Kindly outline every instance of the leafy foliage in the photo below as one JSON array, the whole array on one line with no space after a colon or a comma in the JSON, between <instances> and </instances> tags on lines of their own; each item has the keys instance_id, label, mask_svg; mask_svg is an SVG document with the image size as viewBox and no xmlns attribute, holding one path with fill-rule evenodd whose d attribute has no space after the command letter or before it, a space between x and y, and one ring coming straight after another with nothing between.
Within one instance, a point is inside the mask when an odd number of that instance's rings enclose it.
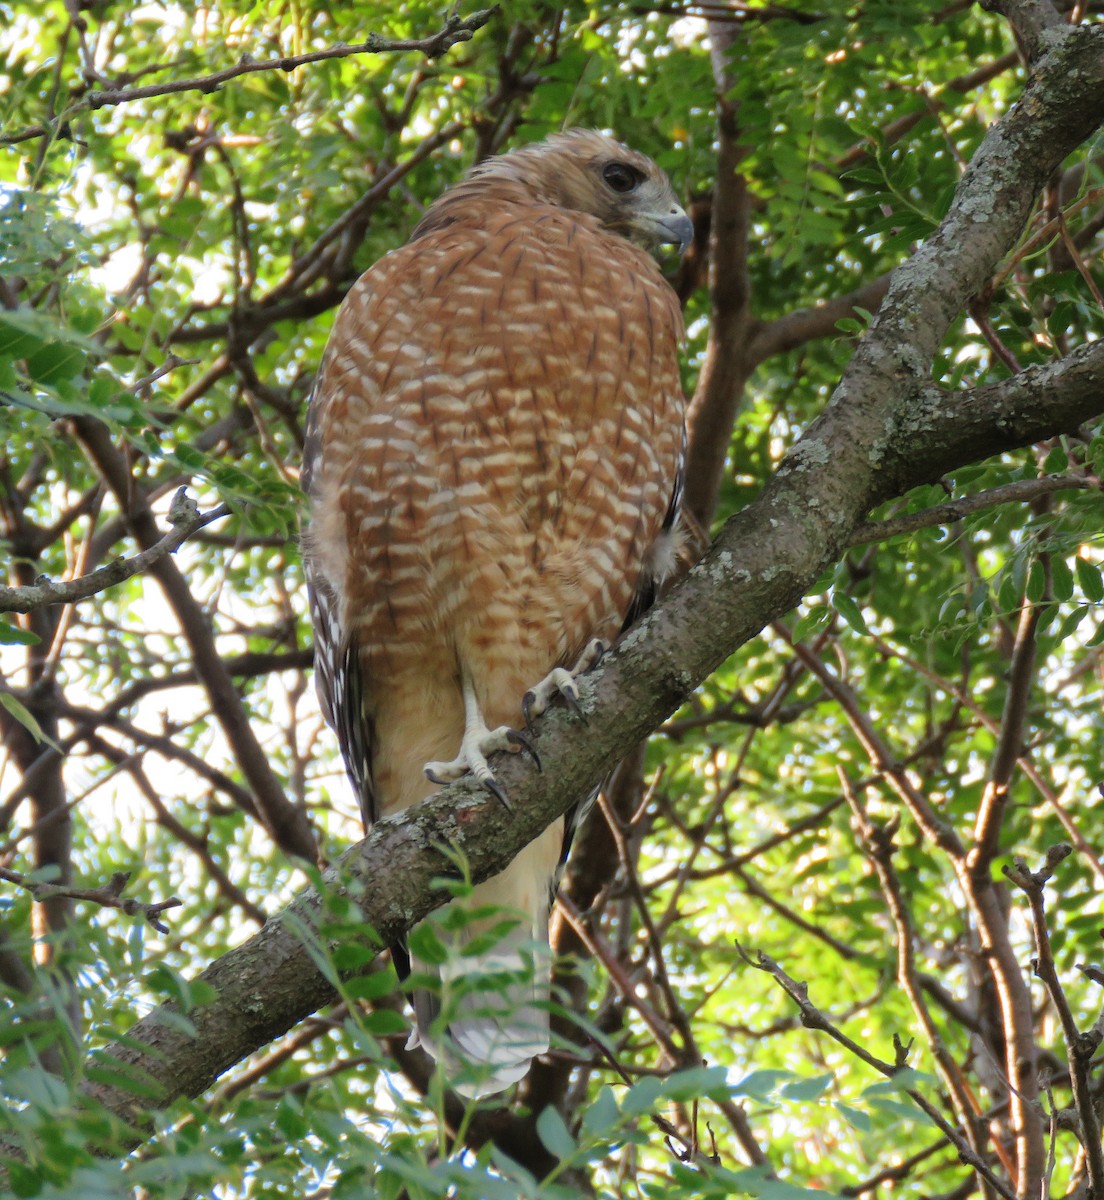
<instances>
[{"instance_id":1,"label":"leafy foliage","mask_svg":"<svg viewBox=\"0 0 1104 1200\"><path fill-rule=\"evenodd\" d=\"M664 165L717 248L741 233L718 202L718 155L731 151L747 190L745 295L736 373L747 390L706 516L719 521L748 504L823 406L882 297L877 283L937 228L967 161L1024 85L1012 35L1000 19L961 5L796 3L716 12L713 25L661 5L511 3L445 54L348 53L210 83L213 73L383 37L420 40L441 29L440 5L174 1L131 6L0 0L9 53L0 81L0 532L10 586L70 579L157 543L176 489L232 511L157 566L76 607L39 609L0 624L0 730L6 748L0 950L3 1157L15 1196L654 1197L857 1195L885 1183L913 1196L952 1192L972 1171L912 1096L926 1097L1002 1179L1014 1150L1003 1052L1013 1019L1000 1009L971 885L901 798L914 792L966 844L1001 794L996 851L985 865L1032 1023L1025 1031L1059 1109L1070 1105L1068 1058L1039 983L1026 900L999 873L1016 854L1035 866L1056 841L1076 844L1047 893L1050 941L1073 1012L1086 1028L1099 1010L1098 983L1073 971L1096 954L1101 924L1100 804L1104 442L1087 429L973 464L891 503L871 519L906 520L948 501L1019 483L1030 497L855 545L791 615L737 652L619 773L580 839L553 934L564 959L554 1009L561 1045L517 1096L458 1111L414 1050L393 973L378 968L354 904L329 911L322 964L341 988L337 1004L240 1065L205 1095L163 1106L149 1079L128 1079L145 1140L95 1098L115 1069L101 1053L154 1005L171 1000L182 1023L211 997L198 972L272 916L304 880L278 818L306 813L326 858L357 834L342 771L309 690L310 642L295 532L304 404L336 307L358 273L405 238L425 206L479 157L573 124L608 128ZM1100 154L1089 143L1043 193L1036 217L931 363L931 379L953 398L1102 336ZM667 264L686 304L688 392L694 393L720 326L702 237L685 265ZM75 901L65 889L102 880L133 870L141 898L181 897L166 935L141 915ZM752 950L780 964L834 1029L881 1062L912 1046L889 1078L807 1021ZM1071 1191L1087 1170L1064 1126L1056 1135L1052 1195ZM419 953L432 958L432 926L421 927Z\"/></svg>"}]
</instances>

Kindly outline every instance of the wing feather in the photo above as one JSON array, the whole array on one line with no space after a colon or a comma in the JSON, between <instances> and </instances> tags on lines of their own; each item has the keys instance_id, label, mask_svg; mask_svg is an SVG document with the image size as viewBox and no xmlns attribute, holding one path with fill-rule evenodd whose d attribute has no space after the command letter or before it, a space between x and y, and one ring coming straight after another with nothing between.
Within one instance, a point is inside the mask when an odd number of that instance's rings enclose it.
<instances>
[{"instance_id":1,"label":"wing feather","mask_svg":"<svg viewBox=\"0 0 1104 1200\"><path fill-rule=\"evenodd\" d=\"M379 817L373 784L372 767L373 728L365 703L365 680L354 641L343 627L340 594L341 582L329 579L310 550L309 541L304 544L304 562L310 611L315 638L314 652L315 684L323 716L336 733L346 770L358 802L366 830ZM301 486L309 497L313 496L312 488L321 453L321 402L312 395L308 408Z\"/></svg>"}]
</instances>

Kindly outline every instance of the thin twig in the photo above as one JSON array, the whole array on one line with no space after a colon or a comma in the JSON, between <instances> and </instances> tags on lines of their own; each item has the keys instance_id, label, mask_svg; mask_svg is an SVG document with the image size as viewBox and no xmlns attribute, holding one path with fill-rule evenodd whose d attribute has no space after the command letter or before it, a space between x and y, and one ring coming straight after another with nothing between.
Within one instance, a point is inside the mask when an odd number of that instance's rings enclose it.
<instances>
[{"instance_id":1,"label":"thin twig","mask_svg":"<svg viewBox=\"0 0 1104 1200\"><path fill-rule=\"evenodd\" d=\"M339 1029L349 1013L348 1005L343 1001L336 1004L325 1017L310 1018L297 1029L289 1034L277 1045L219 1087L210 1097L208 1102L210 1109L217 1111L241 1092L246 1091L312 1042Z\"/></svg>"},{"instance_id":2,"label":"thin twig","mask_svg":"<svg viewBox=\"0 0 1104 1200\"><path fill-rule=\"evenodd\" d=\"M895 1061L891 1063L877 1058L844 1034L809 1000L807 984L791 978L777 962L761 951L751 956L737 941L736 950L747 964L770 975L799 1007L803 1026L824 1032L886 1078L892 1078L905 1067L909 1047L902 1044L895 1035ZM940 1130L957 1151L961 1160L970 1166L1006 1200L1017 1200L1016 1193L1008 1187L974 1151L964 1136L947 1121L933 1104L916 1089L907 1088L903 1091L929 1118Z\"/></svg>"},{"instance_id":3,"label":"thin twig","mask_svg":"<svg viewBox=\"0 0 1104 1200\"><path fill-rule=\"evenodd\" d=\"M894 839L900 823L899 814L883 825L871 818L857 789L841 766L836 768L842 790L852 811L852 824L875 871L896 932L898 959L897 979L910 1002L923 1031L957 1117L973 1150L980 1155L983 1147L979 1144L976 1107L957 1063L949 1051L928 1007L916 961L915 935L912 914L893 861L896 848ZM998 1142L993 1142L999 1156L1001 1152ZM1004 1161L1006 1171L1012 1165Z\"/></svg>"},{"instance_id":4,"label":"thin twig","mask_svg":"<svg viewBox=\"0 0 1104 1200\"><path fill-rule=\"evenodd\" d=\"M178 490L170 509L169 518L172 528L158 543L128 558L119 558L98 569L70 581L57 582L41 576L35 584L21 587L0 587L0 612L28 613L42 607L61 604L73 604L99 593L145 571L156 562L177 550L196 531L228 515L231 511L224 503L206 513L200 513L193 502L187 498L183 487Z\"/></svg>"},{"instance_id":5,"label":"thin twig","mask_svg":"<svg viewBox=\"0 0 1104 1200\"><path fill-rule=\"evenodd\" d=\"M475 32L487 23L498 9L496 5L462 18L453 13L437 33L421 39L390 39L371 33L364 42L351 45L342 43L319 51L258 61L244 54L236 65L210 75L136 87L93 90L88 92L57 117L10 135L0 137L0 145L9 145L53 134L80 113L148 98L191 91L211 93L224 83L248 74L276 70L287 72L311 63L363 54L418 52L430 59L440 57L456 44L470 40Z\"/></svg>"},{"instance_id":6,"label":"thin twig","mask_svg":"<svg viewBox=\"0 0 1104 1200\"><path fill-rule=\"evenodd\" d=\"M910 1178L915 1167L941 1150L947 1145L945 1139L941 1138L936 1142L890 1166L884 1167L868 1178L858 1183L838 1188L838 1194L845 1197L857 1197L880 1188L885 1184L901 1182Z\"/></svg>"},{"instance_id":7,"label":"thin twig","mask_svg":"<svg viewBox=\"0 0 1104 1200\"><path fill-rule=\"evenodd\" d=\"M874 634L871 639L880 652L905 664L922 677L929 680L969 711L986 730L995 735L999 734L1000 722L991 717L980 703L966 690L957 686L911 655ZM1062 801L1059 794L1046 780L1024 751L1018 760L1018 767L1047 803L1051 806L1076 849L1085 859L1100 879L1104 881L1104 863L1077 827Z\"/></svg>"},{"instance_id":8,"label":"thin twig","mask_svg":"<svg viewBox=\"0 0 1104 1200\"><path fill-rule=\"evenodd\" d=\"M1024 892L1030 902L1036 956L1032 961L1033 971L1046 987L1060 1022L1069 1060L1073 1100L1081 1121L1080 1139L1084 1150L1090 1183L1090 1196L1104 1197L1104 1149L1101 1142L1101 1127L1094 1103L1090 1075L1090 1062L1102 1041L1101 1031L1096 1028L1085 1034L1079 1030L1057 972L1046 921L1044 893L1046 882L1053 876L1056 866L1074 851L1068 843L1058 843L1048 850L1043 867L1037 872L1030 871L1022 858L1015 858L1013 864L1002 867L1004 875Z\"/></svg>"},{"instance_id":9,"label":"thin twig","mask_svg":"<svg viewBox=\"0 0 1104 1200\"><path fill-rule=\"evenodd\" d=\"M1104 187L1096 187L1088 191L1068 208L1049 220L1019 246L984 289L984 295L991 295L996 292L1022 261L1060 236L1061 227L1076 213L1104 195Z\"/></svg>"},{"instance_id":10,"label":"thin twig","mask_svg":"<svg viewBox=\"0 0 1104 1200\"><path fill-rule=\"evenodd\" d=\"M679 1047L672 1036L668 1021L655 1010L643 997L621 961L600 933L588 928L582 915L570 900L561 894L558 902L565 919L572 927L589 952L606 968L616 989L626 1003L636 1010L673 1067L698 1066L700 1061L689 1061L685 1049Z\"/></svg>"},{"instance_id":11,"label":"thin twig","mask_svg":"<svg viewBox=\"0 0 1104 1200\"><path fill-rule=\"evenodd\" d=\"M928 528L953 523L975 513L1008 503L1021 503L1048 494L1061 491L1100 488L1100 480L1092 477L1052 474L1037 479L1019 481L1003 485L966 497L919 511L880 521L864 523L855 530L850 541L851 546L864 545Z\"/></svg>"},{"instance_id":12,"label":"thin twig","mask_svg":"<svg viewBox=\"0 0 1104 1200\"><path fill-rule=\"evenodd\" d=\"M1071 260L1092 294L1098 306L1104 310L1104 295L1101 291L1078 249L1069 232L1068 225L1063 214L1059 213L1057 219L1063 243Z\"/></svg>"},{"instance_id":13,"label":"thin twig","mask_svg":"<svg viewBox=\"0 0 1104 1200\"><path fill-rule=\"evenodd\" d=\"M954 861L962 861L965 851L958 834L911 781L903 766L877 731L868 714L864 712L853 689L842 680L805 646L793 641L791 631L781 622L774 622L771 629L790 645L794 653L821 683L836 702L875 766L901 799L925 835Z\"/></svg>"},{"instance_id":14,"label":"thin twig","mask_svg":"<svg viewBox=\"0 0 1104 1200\"><path fill-rule=\"evenodd\" d=\"M894 1063L879 1059L846 1035L827 1019L809 1000L807 984L793 979L774 959L760 950L752 955L736 940L735 945L738 953L746 964L770 974L800 1009L802 1025L807 1028L821 1031L826 1033L853 1054L882 1075L891 1078L906 1064L902 1056Z\"/></svg>"},{"instance_id":15,"label":"thin twig","mask_svg":"<svg viewBox=\"0 0 1104 1200\"><path fill-rule=\"evenodd\" d=\"M180 899L173 897L161 902L149 903L123 897L122 893L131 878L131 872L118 872L113 874L109 883L98 888L85 889L32 880L21 874L8 868L0 867L0 879L13 884L29 892L38 903L58 897L91 902L104 907L116 908L128 915L139 914L157 931L167 935L170 931L169 927L159 919L161 913L182 904Z\"/></svg>"},{"instance_id":16,"label":"thin twig","mask_svg":"<svg viewBox=\"0 0 1104 1200\"><path fill-rule=\"evenodd\" d=\"M988 878L990 865L999 852L999 842L1014 769L1023 752L1024 731L1031 691L1036 682L1037 632L1042 606L1025 599L1019 618L1008 673L1008 681L996 746L975 824L974 834L976 844L970 855L970 869L975 876Z\"/></svg>"}]
</instances>

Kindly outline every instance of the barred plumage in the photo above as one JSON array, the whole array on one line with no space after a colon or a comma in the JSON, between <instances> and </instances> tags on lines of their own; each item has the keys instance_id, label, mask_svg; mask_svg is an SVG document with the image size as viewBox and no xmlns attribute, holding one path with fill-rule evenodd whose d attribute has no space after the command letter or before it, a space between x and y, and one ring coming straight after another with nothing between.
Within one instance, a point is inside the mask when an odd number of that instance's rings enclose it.
<instances>
[{"instance_id":1,"label":"barred plumage","mask_svg":"<svg viewBox=\"0 0 1104 1200\"><path fill-rule=\"evenodd\" d=\"M610 642L649 599L677 513L684 407L676 357L683 326L676 298L646 250L688 238L690 225L656 164L598 133L576 131L486 162L428 210L409 243L377 263L353 288L338 315L311 402L304 480L312 505L304 545L316 632L317 681L324 715L336 730L366 823L401 809L433 791L424 768L448 778L470 767L483 778L496 726L517 727L527 691L543 705L566 676L546 680L553 668L570 668L595 638ZM487 1066L484 1078L466 1090L497 1090L523 1075L532 1056L547 1047L546 981L503 986L497 995L465 1000L446 1031L431 1029L438 1007L414 996L422 1042L457 1066ZM496 970L532 957L525 943L546 938L549 897L569 823L559 822L519 854L506 871L476 888L473 905L504 905L523 915L515 932L488 957ZM441 971L446 981L479 965L469 959Z\"/></svg>"}]
</instances>

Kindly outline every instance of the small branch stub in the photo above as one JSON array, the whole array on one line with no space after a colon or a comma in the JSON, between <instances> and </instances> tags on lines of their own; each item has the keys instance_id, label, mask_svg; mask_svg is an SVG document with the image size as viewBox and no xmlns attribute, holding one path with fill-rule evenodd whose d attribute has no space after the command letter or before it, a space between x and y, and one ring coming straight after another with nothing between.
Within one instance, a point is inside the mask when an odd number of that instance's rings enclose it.
<instances>
[{"instance_id":1,"label":"small branch stub","mask_svg":"<svg viewBox=\"0 0 1104 1200\"><path fill-rule=\"evenodd\" d=\"M186 486L181 486L174 495L168 511L168 520L171 525L176 526L193 522L199 517L199 508L197 502L188 496Z\"/></svg>"},{"instance_id":2,"label":"small branch stub","mask_svg":"<svg viewBox=\"0 0 1104 1200\"><path fill-rule=\"evenodd\" d=\"M1008 879L1030 895L1036 889L1040 894L1046 883L1052 878L1056 867L1073 852L1073 846L1067 843L1057 843L1047 851L1042 868L1036 872L1031 872L1024 859L1016 857L1011 865L1002 866L1002 872Z\"/></svg>"}]
</instances>

